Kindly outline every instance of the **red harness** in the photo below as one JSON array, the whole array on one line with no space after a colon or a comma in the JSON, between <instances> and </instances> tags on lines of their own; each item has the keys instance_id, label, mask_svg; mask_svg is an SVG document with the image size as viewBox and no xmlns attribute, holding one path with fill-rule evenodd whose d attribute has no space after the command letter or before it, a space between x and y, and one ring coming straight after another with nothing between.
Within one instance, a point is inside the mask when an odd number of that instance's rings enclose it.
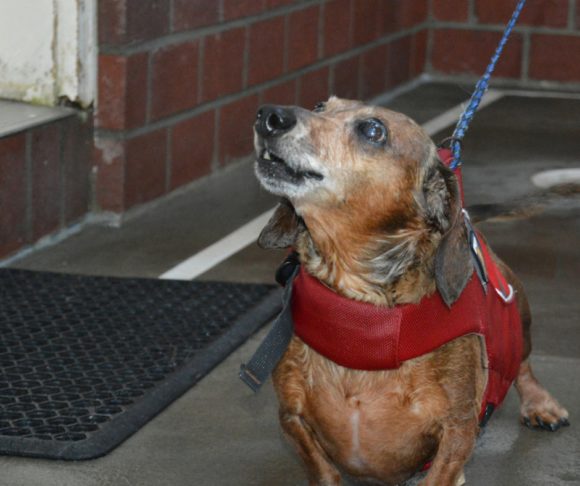
<instances>
[{"instance_id":1,"label":"red harness","mask_svg":"<svg viewBox=\"0 0 580 486\"><path fill-rule=\"evenodd\" d=\"M500 405L518 372L523 346L521 323L514 292L492 260L487 247L479 241L489 282L485 287L474 273L458 300L450 308L446 306L438 292L422 299L420 303L403 305L390 308L357 301L340 296L301 269L293 283L292 312L295 334L316 351L340 365L351 369L372 370L396 369L405 361L433 351L444 344L467 334L482 335L486 345L488 380L482 407L482 419L491 404L492 410ZM450 151L439 151L443 162L448 162L451 156Z\"/></svg>"}]
</instances>

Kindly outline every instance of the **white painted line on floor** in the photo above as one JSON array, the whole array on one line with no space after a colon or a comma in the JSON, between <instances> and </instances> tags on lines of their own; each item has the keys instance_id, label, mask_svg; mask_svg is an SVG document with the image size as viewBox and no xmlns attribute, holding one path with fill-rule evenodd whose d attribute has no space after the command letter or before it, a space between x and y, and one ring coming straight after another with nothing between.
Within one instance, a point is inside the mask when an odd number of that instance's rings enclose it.
<instances>
[{"instance_id":1,"label":"white painted line on floor","mask_svg":"<svg viewBox=\"0 0 580 486\"><path fill-rule=\"evenodd\" d=\"M191 280L202 274L257 240L258 235L274 212L274 207L213 244L160 275L159 279ZM455 123L465 107L465 102L454 107L422 125L426 132L431 136ZM503 96L503 92L496 90L488 90L480 105L480 109L498 100Z\"/></svg>"},{"instance_id":2,"label":"white painted line on floor","mask_svg":"<svg viewBox=\"0 0 580 486\"><path fill-rule=\"evenodd\" d=\"M193 279L220 263L256 240L261 230L266 224L274 212L274 207L249 222L215 243L177 265L161 275L159 279L189 280Z\"/></svg>"},{"instance_id":3,"label":"white painted line on floor","mask_svg":"<svg viewBox=\"0 0 580 486\"><path fill-rule=\"evenodd\" d=\"M429 136L432 136L451 125L455 124L458 120L464 109L467 103L467 101L450 109L422 125L423 128ZM504 94L502 91L490 89L481 101L479 109L481 109L500 99Z\"/></svg>"},{"instance_id":4,"label":"white painted line on floor","mask_svg":"<svg viewBox=\"0 0 580 486\"><path fill-rule=\"evenodd\" d=\"M569 184L580 185L580 168L570 168L566 169L560 169L543 171L535 174L531 178L534 185L541 188L546 189L565 184Z\"/></svg>"}]
</instances>

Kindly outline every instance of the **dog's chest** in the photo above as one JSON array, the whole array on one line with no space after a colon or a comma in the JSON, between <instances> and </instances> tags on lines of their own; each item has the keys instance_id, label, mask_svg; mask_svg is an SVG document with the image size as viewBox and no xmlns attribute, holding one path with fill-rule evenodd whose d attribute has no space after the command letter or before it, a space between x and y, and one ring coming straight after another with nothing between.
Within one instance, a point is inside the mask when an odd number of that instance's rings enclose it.
<instances>
[{"instance_id":1,"label":"dog's chest","mask_svg":"<svg viewBox=\"0 0 580 486\"><path fill-rule=\"evenodd\" d=\"M430 438L437 434L437 419L446 407L446 399L437 383L428 379L431 374L428 370L428 359L421 359L407 364L400 369L375 372L369 372L347 369L326 360L313 356L307 366L308 382L306 389L306 419L333 460L354 474L369 473L378 469L398 469L397 461L408 462L412 468L424 458L416 458L424 450L429 449Z\"/></svg>"}]
</instances>

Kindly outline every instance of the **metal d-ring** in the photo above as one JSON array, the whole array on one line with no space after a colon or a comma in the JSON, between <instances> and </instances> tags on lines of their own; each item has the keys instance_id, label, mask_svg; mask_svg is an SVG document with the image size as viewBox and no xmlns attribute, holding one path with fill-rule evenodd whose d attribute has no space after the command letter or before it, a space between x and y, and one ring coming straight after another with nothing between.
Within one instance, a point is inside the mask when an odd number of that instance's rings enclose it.
<instances>
[{"instance_id":1,"label":"metal d-ring","mask_svg":"<svg viewBox=\"0 0 580 486\"><path fill-rule=\"evenodd\" d=\"M507 296L500 290L498 288L494 288L500 297L506 304L511 302L513 300L515 293L513 288L511 284L508 284L508 286L509 292Z\"/></svg>"},{"instance_id":2,"label":"metal d-ring","mask_svg":"<svg viewBox=\"0 0 580 486\"><path fill-rule=\"evenodd\" d=\"M454 142L456 142L460 144L461 148L463 148L463 143L462 139L456 137L450 136L441 141L437 146L438 148L442 148L451 149Z\"/></svg>"}]
</instances>

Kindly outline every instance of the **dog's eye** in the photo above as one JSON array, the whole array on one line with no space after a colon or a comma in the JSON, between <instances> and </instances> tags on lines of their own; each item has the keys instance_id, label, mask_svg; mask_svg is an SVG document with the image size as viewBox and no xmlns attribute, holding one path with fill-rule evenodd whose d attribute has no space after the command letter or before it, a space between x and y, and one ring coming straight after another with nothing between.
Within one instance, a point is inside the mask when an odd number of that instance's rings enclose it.
<instances>
[{"instance_id":1,"label":"dog's eye","mask_svg":"<svg viewBox=\"0 0 580 486\"><path fill-rule=\"evenodd\" d=\"M313 110L315 112L323 112L325 109L326 104L324 102L320 102L316 104Z\"/></svg>"},{"instance_id":2,"label":"dog's eye","mask_svg":"<svg viewBox=\"0 0 580 486\"><path fill-rule=\"evenodd\" d=\"M373 118L362 122L358 125L358 129L361 134L369 141L375 144L382 144L386 143L387 139L387 130L384 124L378 119Z\"/></svg>"}]
</instances>

